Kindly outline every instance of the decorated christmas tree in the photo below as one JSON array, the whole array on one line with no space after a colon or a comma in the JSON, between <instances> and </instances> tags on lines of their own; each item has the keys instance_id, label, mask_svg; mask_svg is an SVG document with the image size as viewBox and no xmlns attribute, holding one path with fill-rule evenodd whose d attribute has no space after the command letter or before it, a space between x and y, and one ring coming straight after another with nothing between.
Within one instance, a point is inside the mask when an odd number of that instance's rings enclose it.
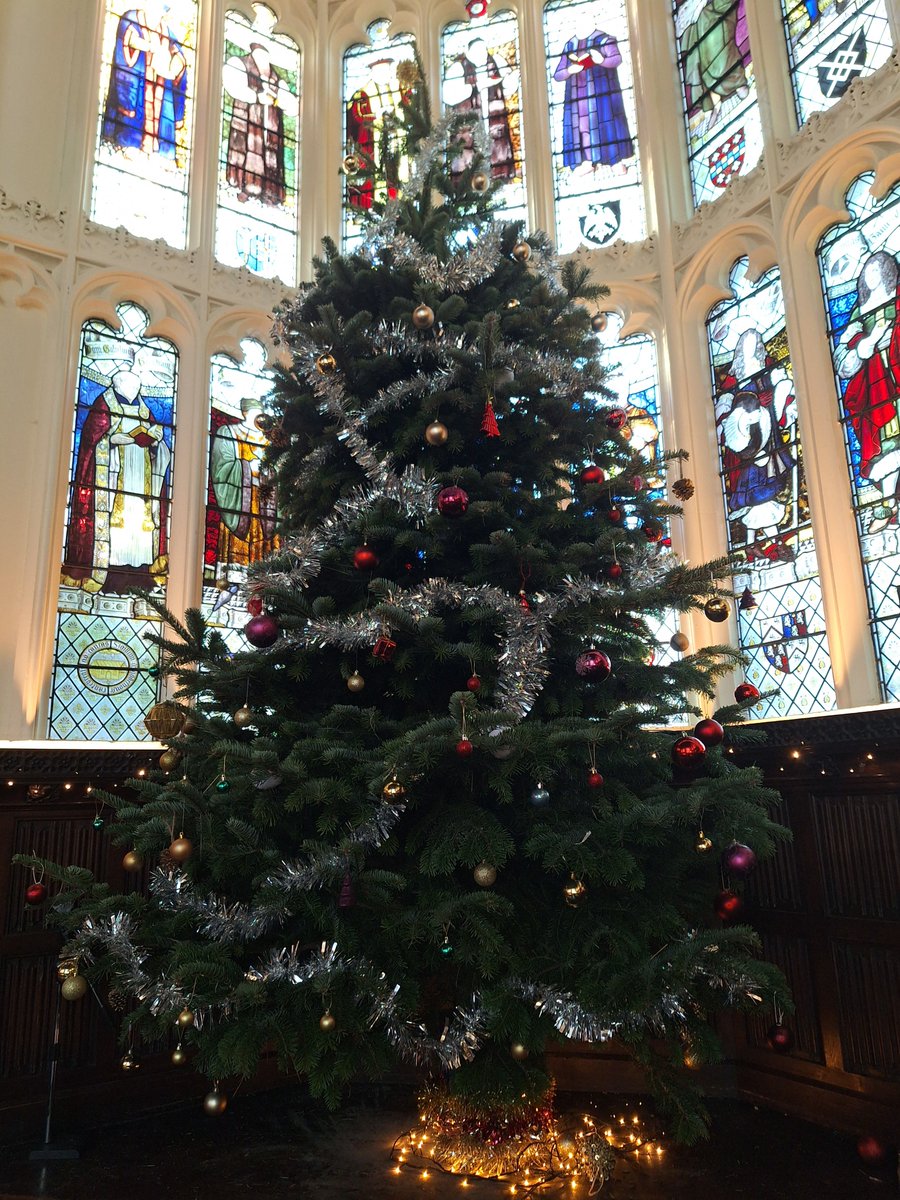
<instances>
[{"instance_id":1,"label":"decorated christmas tree","mask_svg":"<svg viewBox=\"0 0 900 1200\"><path fill-rule=\"evenodd\" d=\"M177 1028L176 1064L187 1058L215 1084L206 1105L220 1111L229 1079L253 1073L266 1047L331 1104L355 1076L383 1074L397 1058L422 1068L424 1117L434 1128L433 1154L459 1169L563 1174L574 1158L595 1181L609 1171L608 1145L599 1130L562 1145L541 1055L549 1041L622 1042L637 1059L678 1137L702 1133L704 1114L683 1065L716 1057L715 1014L725 1007L776 1012L785 999L779 974L759 959L757 938L740 920L742 878L781 836L757 770L736 767L720 746L755 691L745 684L734 707L709 715L716 679L740 660L725 646L690 648L682 634L660 637L663 614L705 607L711 620L727 615L727 562L686 566L669 549L668 529L680 511L666 493L690 499L679 453L646 459L602 382L600 289L581 265L557 262L546 239L491 215L491 184L477 130L462 130L475 152L465 170L450 170L461 129L460 117L426 128L420 85L410 88L406 133L416 149L411 177L374 212L366 241L346 256L326 241L313 281L279 309L274 330L285 359L264 417L280 515L280 549L249 572L246 630L239 649L196 611L169 622L164 661L172 696L149 715L148 729L168 744L158 770L135 782L130 797L107 795L128 869L150 866L148 886L119 896L78 869L40 863L63 884L55 915L67 930L70 971L131 998L122 1038L151 1040Z\"/></svg>"}]
</instances>

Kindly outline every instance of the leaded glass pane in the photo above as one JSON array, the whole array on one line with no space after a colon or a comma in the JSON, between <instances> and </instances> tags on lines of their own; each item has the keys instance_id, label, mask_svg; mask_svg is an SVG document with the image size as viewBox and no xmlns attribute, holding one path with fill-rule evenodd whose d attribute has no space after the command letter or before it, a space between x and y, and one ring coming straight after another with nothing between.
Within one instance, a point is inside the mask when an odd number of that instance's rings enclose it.
<instances>
[{"instance_id":1,"label":"leaded glass pane","mask_svg":"<svg viewBox=\"0 0 900 1200\"><path fill-rule=\"evenodd\" d=\"M363 239L367 215L374 207L398 195L401 186L409 177L411 158L408 152L404 111L410 102L418 71L415 64L415 42L409 34L390 35L390 21L381 18L368 27L369 44L352 46L345 52L343 87L346 155L343 212L343 247L349 251Z\"/></svg>"},{"instance_id":2,"label":"leaded glass pane","mask_svg":"<svg viewBox=\"0 0 900 1200\"><path fill-rule=\"evenodd\" d=\"M178 354L168 341L144 336L148 318L138 306L123 303L117 310L122 328L114 329L101 320L87 321L82 331L51 694L49 732L51 739L126 740L147 738L142 718L157 696L158 650L146 642L144 633L160 631L160 619L146 598L165 599L169 559L169 517Z\"/></svg>"},{"instance_id":3,"label":"leaded glass pane","mask_svg":"<svg viewBox=\"0 0 900 1200\"><path fill-rule=\"evenodd\" d=\"M441 98L446 113L470 114L483 123L490 145L490 177L500 186L495 194L499 211L506 220L527 220L522 132L521 85L516 14L507 10L465 22L455 22L445 27L442 39L442 75ZM451 178L469 168L475 155L470 134L463 137L461 149L451 162Z\"/></svg>"},{"instance_id":4,"label":"leaded glass pane","mask_svg":"<svg viewBox=\"0 0 900 1200\"><path fill-rule=\"evenodd\" d=\"M782 0L794 91L799 120L803 124L812 112L827 109L841 97L854 79L870 74L886 61L893 48L887 12L887 0Z\"/></svg>"},{"instance_id":5,"label":"leaded glass pane","mask_svg":"<svg viewBox=\"0 0 900 1200\"><path fill-rule=\"evenodd\" d=\"M202 609L207 622L221 632L232 651L247 648L241 630L249 618L240 591L250 567L277 548L277 501L273 471L262 461L268 441L262 429L264 410L263 399L272 389L272 375L265 367L266 353L261 344L249 338L241 343L243 360L240 364L225 353L212 357L210 387L211 396L209 457L204 548Z\"/></svg>"},{"instance_id":6,"label":"leaded glass pane","mask_svg":"<svg viewBox=\"0 0 900 1200\"><path fill-rule=\"evenodd\" d=\"M557 249L564 254L581 246L600 247L619 239L636 240L643 238L646 231L643 189L638 151L633 72L625 0L551 0L544 9L556 217Z\"/></svg>"},{"instance_id":7,"label":"leaded glass pane","mask_svg":"<svg viewBox=\"0 0 900 1200\"><path fill-rule=\"evenodd\" d=\"M810 520L780 274L775 267L753 282L748 276L748 258L737 261L730 276L732 296L712 309L707 321L714 390L713 401L730 552L739 563L733 580L738 594L738 641L749 660L745 675L764 695L752 711L755 718L772 718L832 710L835 699L815 544Z\"/></svg>"},{"instance_id":8,"label":"leaded glass pane","mask_svg":"<svg viewBox=\"0 0 900 1200\"><path fill-rule=\"evenodd\" d=\"M99 223L113 227L124 226L132 233L147 238L160 238L181 249L186 244L188 188L193 114L197 12L196 0L151 0L139 7L129 7L120 0L107 0L104 28L97 142L93 178L91 217Z\"/></svg>"},{"instance_id":9,"label":"leaded glass pane","mask_svg":"<svg viewBox=\"0 0 900 1200\"><path fill-rule=\"evenodd\" d=\"M223 70L223 119L219 162L216 258L227 265L243 267L263 276L277 276L289 283L295 282L299 164L298 155L300 86L300 56L296 42L275 30L276 16L265 4L255 3L252 22L240 12L230 11L225 16L225 60Z\"/></svg>"},{"instance_id":10,"label":"leaded glass pane","mask_svg":"<svg viewBox=\"0 0 900 1200\"><path fill-rule=\"evenodd\" d=\"M675 0L675 27L687 127L690 171L695 204L715 199L734 177L749 170L758 162L763 150L762 133L744 0Z\"/></svg>"},{"instance_id":11,"label":"leaded glass pane","mask_svg":"<svg viewBox=\"0 0 900 1200\"><path fill-rule=\"evenodd\" d=\"M871 623L885 700L900 700L900 590L900 527L898 523L898 481L900 477L900 421L897 414L900 395L900 323L898 319L898 284L900 280L900 184L879 201L870 194L875 175L867 172L853 183L844 202L851 221L833 227L820 242L819 258L826 301L827 323L840 403L840 418L844 429L852 496L867 587Z\"/></svg>"}]
</instances>

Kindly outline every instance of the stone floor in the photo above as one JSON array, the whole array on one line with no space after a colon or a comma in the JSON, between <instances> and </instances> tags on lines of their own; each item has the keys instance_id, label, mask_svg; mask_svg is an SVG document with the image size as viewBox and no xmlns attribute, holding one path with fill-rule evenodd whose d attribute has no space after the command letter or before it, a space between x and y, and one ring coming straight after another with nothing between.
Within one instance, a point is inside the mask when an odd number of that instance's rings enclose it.
<instances>
[{"instance_id":1,"label":"stone floor","mask_svg":"<svg viewBox=\"0 0 900 1200\"><path fill-rule=\"evenodd\" d=\"M460 1197L460 1179L433 1173L424 1182L416 1172L393 1175L388 1155L394 1138L415 1120L408 1097L390 1093L367 1096L333 1119L302 1098L298 1089L235 1098L222 1118L207 1117L195 1106L170 1109L135 1121L80 1131L82 1156L79 1161L38 1166L27 1162L28 1146L5 1147L0 1153L0 1200L41 1197L56 1200L238 1200L265 1196L265 1200L406 1200L412 1196ZM897 1195L896 1175L889 1169L879 1174L861 1166L852 1140L739 1102L713 1102L712 1140L694 1148L667 1147L661 1159L638 1166L627 1158L621 1161L613 1181L601 1192L601 1200L884 1200ZM508 1185L474 1180L465 1193L469 1200L497 1200L510 1194ZM605 1100L597 1104L597 1115L612 1115Z\"/></svg>"}]
</instances>

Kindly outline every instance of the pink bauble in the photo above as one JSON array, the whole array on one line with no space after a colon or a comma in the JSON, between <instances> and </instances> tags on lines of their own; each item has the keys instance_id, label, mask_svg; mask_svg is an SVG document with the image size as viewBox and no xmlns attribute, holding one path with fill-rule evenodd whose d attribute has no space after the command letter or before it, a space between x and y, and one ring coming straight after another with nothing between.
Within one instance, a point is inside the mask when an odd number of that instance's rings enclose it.
<instances>
[{"instance_id":1,"label":"pink bauble","mask_svg":"<svg viewBox=\"0 0 900 1200\"><path fill-rule=\"evenodd\" d=\"M278 639L280 635L280 628L275 618L267 614L261 614L251 618L244 627L244 634L250 644L258 648L266 648L272 646Z\"/></svg>"},{"instance_id":2,"label":"pink bauble","mask_svg":"<svg viewBox=\"0 0 900 1200\"><path fill-rule=\"evenodd\" d=\"M593 649L580 654L577 658L575 664L576 673L580 676L597 682L601 682L608 678L611 672L611 663L609 657L599 650Z\"/></svg>"},{"instance_id":3,"label":"pink bauble","mask_svg":"<svg viewBox=\"0 0 900 1200\"><path fill-rule=\"evenodd\" d=\"M469 505L469 496L462 488L454 485L443 488L438 494L436 503L439 512L445 517L456 518L465 514Z\"/></svg>"},{"instance_id":4,"label":"pink bauble","mask_svg":"<svg viewBox=\"0 0 900 1200\"><path fill-rule=\"evenodd\" d=\"M754 851L748 846L734 841L722 854L722 864L725 870L734 875L744 876L750 873L756 865L757 857Z\"/></svg>"}]
</instances>

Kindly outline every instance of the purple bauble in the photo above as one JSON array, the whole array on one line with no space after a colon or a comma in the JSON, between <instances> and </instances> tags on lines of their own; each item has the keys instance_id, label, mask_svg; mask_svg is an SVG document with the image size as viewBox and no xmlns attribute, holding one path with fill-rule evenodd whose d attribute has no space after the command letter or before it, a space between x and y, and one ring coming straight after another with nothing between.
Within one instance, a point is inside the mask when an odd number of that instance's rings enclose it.
<instances>
[{"instance_id":1,"label":"purple bauble","mask_svg":"<svg viewBox=\"0 0 900 1200\"><path fill-rule=\"evenodd\" d=\"M576 658L575 669L579 676L599 682L604 681L611 674L611 663L609 657L599 650L593 649L583 653Z\"/></svg>"},{"instance_id":2,"label":"purple bauble","mask_svg":"<svg viewBox=\"0 0 900 1200\"><path fill-rule=\"evenodd\" d=\"M280 628L275 618L267 614L261 614L252 618L244 627L244 635L252 646L259 648L267 648L273 645L278 639L280 635Z\"/></svg>"},{"instance_id":3,"label":"purple bauble","mask_svg":"<svg viewBox=\"0 0 900 1200\"><path fill-rule=\"evenodd\" d=\"M436 501L438 510L444 517L456 518L465 514L469 505L469 498L465 490L454 485L443 488L439 491Z\"/></svg>"},{"instance_id":4,"label":"purple bauble","mask_svg":"<svg viewBox=\"0 0 900 1200\"><path fill-rule=\"evenodd\" d=\"M725 870L731 874L739 876L748 875L756 865L757 858L755 853L748 845L734 842L722 853L722 864Z\"/></svg>"}]
</instances>

